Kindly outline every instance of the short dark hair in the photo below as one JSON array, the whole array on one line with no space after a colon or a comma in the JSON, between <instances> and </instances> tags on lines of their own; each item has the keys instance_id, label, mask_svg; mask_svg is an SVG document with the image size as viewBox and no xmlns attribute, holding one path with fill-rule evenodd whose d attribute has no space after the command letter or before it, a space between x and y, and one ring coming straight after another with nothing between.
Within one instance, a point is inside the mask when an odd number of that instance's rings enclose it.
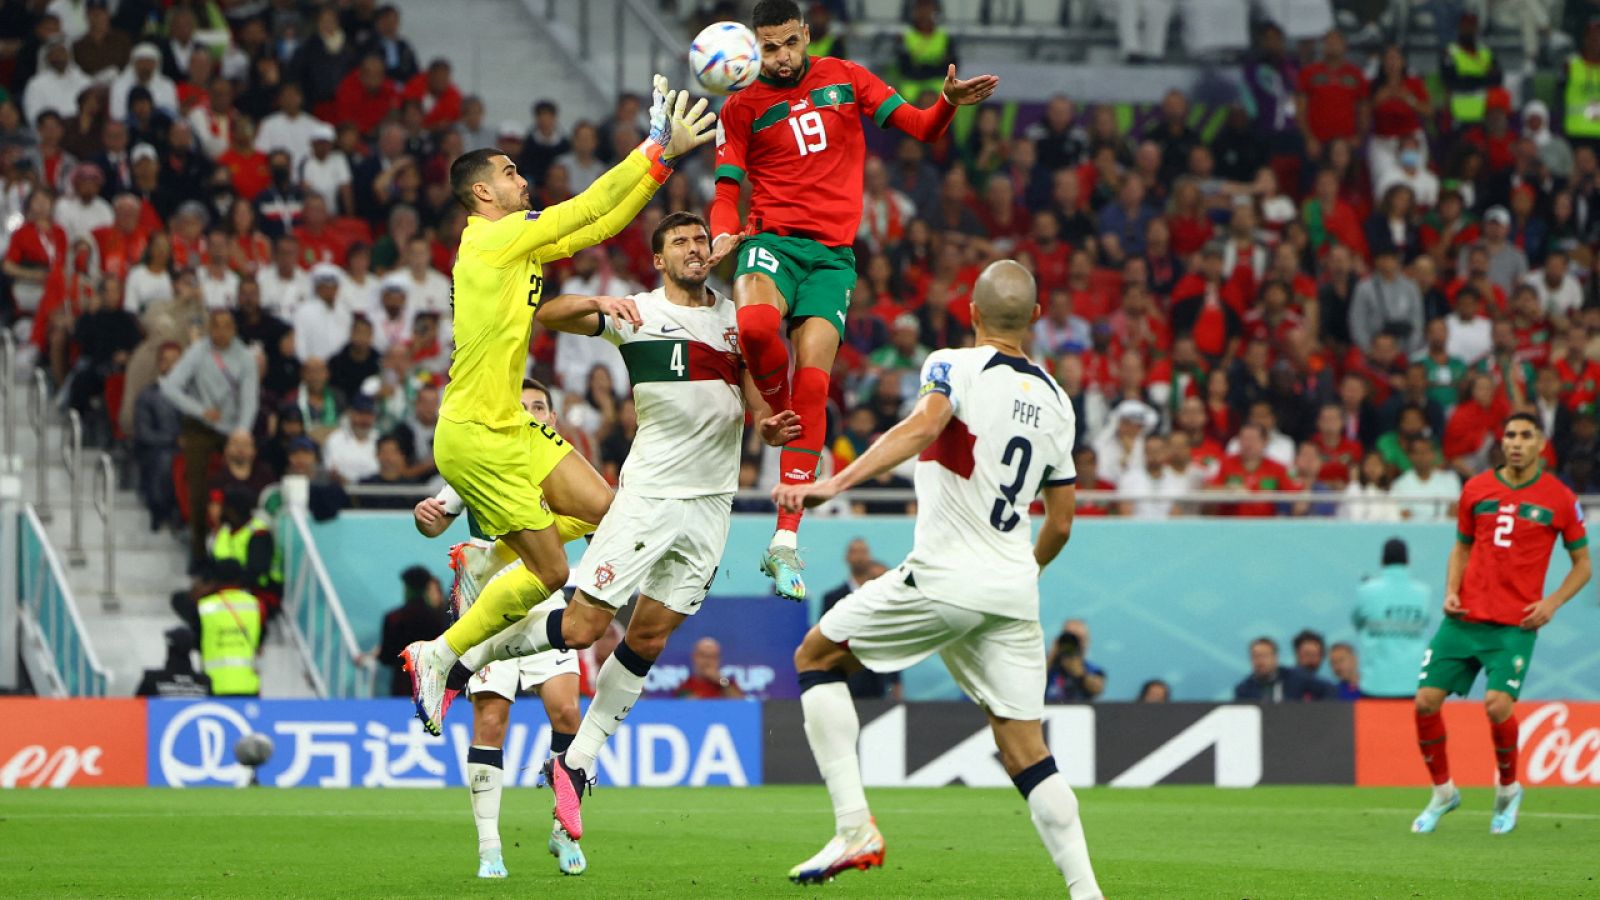
<instances>
[{"instance_id":1,"label":"short dark hair","mask_svg":"<svg viewBox=\"0 0 1600 900\"><path fill-rule=\"evenodd\" d=\"M1292 644L1297 651L1303 644L1310 643L1315 643L1324 648L1328 645L1322 634L1312 629L1307 628L1302 630L1293 637Z\"/></svg>"},{"instance_id":2,"label":"short dark hair","mask_svg":"<svg viewBox=\"0 0 1600 900\"><path fill-rule=\"evenodd\" d=\"M1252 648L1257 645L1267 645L1276 655L1279 651L1279 645L1272 637L1262 636L1251 641L1250 646Z\"/></svg>"},{"instance_id":3,"label":"short dark hair","mask_svg":"<svg viewBox=\"0 0 1600 900\"><path fill-rule=\"evenodd\" d=\"M495 156L504 154L496 148L481 148L462 154L452 163L450 169L450 182L452 194L468 213L475 212L475 197L472 192L472 186L485 179L492 168L490 160Z\"/></svg>"},{"instance_id":4,"label":"short dark hair","mask_svg":"<svg viewBox=\"0 0 1600 900\"><path fill-rule=\"evenodd\" d=\"M1544 429L1543 425L1537 416L1530 412L1520 411L1511 414L1504 419L1502 423L1502 430L1513 422L1520 421L1524 421L1533 426L1536 431L1542 435L1544 434Z\"/></svg>"},{"instance_id":5,"label":"short dark hair","mask_svg":"<svg viewBox=\"0 0 1600 900\"><path fill-rule=\"evenodd\" d=\"M706 222L700 215L687 211L675 211L663 217L653 232L651 238L652 253L659 254L664 248L666 235L675 229L683 227L699 227L710 232Z\"/></svg>"},{"instance_id":6,"label":"short dark hair","mask_svg":"<svg viewBox=\"0 0 1600 900\"><path fill-rule=\"evenodd\" d=\"M755 4L752 14L752 28L758 28L778 26L793 21L804 21L799 5L793 0L760 0Z\"/></svg>"},{"instance_id":7,"label":"short dark hair","mask_svg":"<svg viewBox=\"0 0 1600 900\"><path fill-rule=\"evenodd\" d=\"M547 100L540 100L534 104L533 111L535 115L546 113L553 115L558 115L558 106L554 102Z\"/></svg>"},{"instance_id":8,"label":"short dark hair","mask_svg":"<svg viewBox=\"0 0 1600 900\"><path fill-rule=\"evenodd\" d=\"M553 399L550 389L541 381L531 378L523 378L521 391L535 390L544 394L547 405L551 403Z\"/></svg>"}]
</instances>

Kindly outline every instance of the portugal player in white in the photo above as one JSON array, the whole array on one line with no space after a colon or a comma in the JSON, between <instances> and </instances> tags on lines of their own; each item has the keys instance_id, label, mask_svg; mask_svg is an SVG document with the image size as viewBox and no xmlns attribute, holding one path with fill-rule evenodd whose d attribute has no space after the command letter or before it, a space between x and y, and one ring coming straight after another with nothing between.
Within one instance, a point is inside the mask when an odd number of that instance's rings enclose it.
<instances>
[{"instance_id":1,"label":"portugal player in white","mask_svg":"<svg viewBox=\"0 0 1600 900\"><path fill-rule=\"evenodd\" d=\"M679 211L663 218L651 237L655 267L664 275L661 289L625 298L563 295L543 303L537 316L544 327L602 338L619 346L632 383L638 418L637 434L621 471L620 487L574 574L577 589L566 608L537 607L522 621L483 644L489 661L590 645L604 633L618 610L639 592L625 637L598 672L594 698L570 747L547 768L547 778L556 794L556 819L575 840L583 835L579 795L593 770L597 753L639 698L648 672L675 628L697 611L708 592L726 544L747 408L752 411L768 444L780 445L800 434L798 414L785 410L774 416L739 362L734 303L706 288L711 241L703 218Z\"/></svg>"},{"instance_id":2,"label":"portugal player in white","mask_svg":"<svg viewBox=\"0 0 1600 900\"><path fill-rule=\"evenodd\" d=\"M819 483L778 485L772 495L782 510L813 507L914 457L917 515L913 550L903 563L839 602L812 628L795 654L807 738L830 794L836 818L836 834L817 854L789 871L792 881L822 882L843 871L882 865L885 845L866 804L858 757L859 721L844 680L863 664L878 672L900 671L938 652L960 687L987 712L1003 766L1030 806L1033 822L1075 900L1100 897L1073 794L1044 741L1042 726L1046 655L1038 608L1038 576L1068 541L1074 511L1073 409L1052 378L1023 354L1023 340L1039 313L1034 278L1018 263L1000 260L983 271L972 294L977 347L935 351L923 365L920 397L913 411L841 472ZM1042 491L1045 514L1039 536L1030 543L1029 505Z\"/></svg>"},{"instance_id":3,"label":"portugal player in white","mask_svg":"<svg viewBox=\"0 0 1600 900\"><path fill-rule=\"evenodd\" d=\"M553 651L481 667L467 678L468 670L460 662L447 681L447 692L465 689L471 698L474 719L467 759L468 784L478 837L480 878L507 878L499 829L499 816L503 786L503 746L510 710L520 689L537 693L551 726L550 751L559 754L570 745L579 724L579 664L575 652ZM458 618L477 598L484 584L506 567L521 564L514 550L484 534L458 493L447 484L437 495L420 501L413 509L416 529L429 539L443 534L464 511L469 521L470 539L450 547L450 564L455 576L449 600L452 618ZM587 869L583 850L555 821L547 845L564 875L580 875ZM533 417L532 427L556 427L557 417L548 389L538 381L523 380L521 405ZM564 598L557 596L546 600L537 609L564 606ZM466 657L470 663L476 647Z\"/></svg>"}]
</instances>

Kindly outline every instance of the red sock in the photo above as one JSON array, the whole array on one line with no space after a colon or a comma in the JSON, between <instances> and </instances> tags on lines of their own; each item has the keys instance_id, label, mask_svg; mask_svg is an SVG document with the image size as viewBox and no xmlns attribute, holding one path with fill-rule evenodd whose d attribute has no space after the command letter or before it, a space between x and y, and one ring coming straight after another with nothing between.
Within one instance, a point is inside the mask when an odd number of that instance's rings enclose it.
<instances>
[{"instance_id":1,"label":"red sock","mask_svg":"<svg viewBox=\"0 0 1600 900\"><path fill-rule=\"evenodd\" d=\"M803 484L813 480L820 462L821 452L827 431L826 410L830 379L828 372L818 368L809 367L799 369L795 374L792 398L793 410L800 416L802 431L800 437L784 446L780 453L780 478L783 484ZM779 512L776 528L783 530L797 531L803 514Z\"/></svg>"},{"instance_id":2,"label":"red sock","mask_svg":"<svg viewBox=\"0 0 1600 900\"><path fill-rule=\"evenodd\" d=\"M1492 743L1501 786L1516 783L1518 764L1518 748L1520 727L1517 716L1513 715L1506 720L1498 724L1491 722Z\"/></svg>"},{"instance_id":3,"label":"red sock","mask_svg":"<svg viewBox=\"0 0 1600 900\"><path fill-rule=\"evenodd\" d=\"M1426 716L1418 711L1415 716L1419 747L1434 784L1439 785L1450 780L1449 767L1446 749L1446 729L1441 711Z\"/></svg>"},{"instance_id":4,"label":"red sock","mask_svg":"<svg viewBox=\"0 0 1600 900\"><path fill-rule=\"evenodd\" d=\"M781 334L783 318L777 308L763 304L753 304L739 309L736 314L739 332L739 343L745 363L759 391L775 411L790 409L789 370L789 355Z\"/></svg>"}]
</instances>

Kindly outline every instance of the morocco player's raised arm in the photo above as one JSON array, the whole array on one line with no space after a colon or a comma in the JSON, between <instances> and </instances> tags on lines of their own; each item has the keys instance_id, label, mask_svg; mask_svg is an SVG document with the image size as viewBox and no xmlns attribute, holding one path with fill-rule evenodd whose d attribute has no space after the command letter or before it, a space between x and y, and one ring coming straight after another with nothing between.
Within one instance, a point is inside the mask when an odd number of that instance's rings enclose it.
<instances>
[{"instance_id":1,"label":"morocco player's raised arm","mask_svg":"<svg viewBox=\"0 0 1600 900\"><path fill-rule=\"evenodd\" d=\"M634 219L668 177L671 171L637 149L575 197L540 211L531 211L522 217L507 216L495 222L490 232L490 240L501 243L486 248L496 265L508 265L532 255L541 263L559 260L615 236Z\"/></svg>"},{"instance_id":2,"label":"morocco player's raised arm","mask_svg":"<svg viewBox=\"0 0 1600 900\"><path fill-rule=\"evenodd\" d=\"M952 122L957 108L941 93L937 95L932 105L925 109L912 106L895 90L864 66L846 61L845 65L850 73L858 107L880 127L893 127L923 142L931 142L941 136Z\"/></svg>"},{"instance_id":3,"label":"morocco player's raised arm","mask_svg":"<svg viewBox=\"0 0 1600 900\"><path fill-rule=\"evenodd\" d=\"M740 188L746 177L746 155L752 124L747 104L730 100L725 106L717 124L716 135L715 195L708 212L709 229L713 240L722 235L736 235L742 231L738 208Z\"/></svg>"}]
</instances>

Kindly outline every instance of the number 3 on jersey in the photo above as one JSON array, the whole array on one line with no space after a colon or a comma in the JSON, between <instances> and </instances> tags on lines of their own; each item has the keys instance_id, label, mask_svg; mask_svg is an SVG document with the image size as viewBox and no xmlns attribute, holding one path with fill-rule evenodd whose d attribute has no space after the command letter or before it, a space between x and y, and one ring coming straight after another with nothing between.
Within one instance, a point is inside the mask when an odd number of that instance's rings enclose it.
<instances>
[{"instance_id":1,"label":"number 3 on jersey","mask_svg":"<svg viewBox=\"0 0 1600 900\"><path fill-rule=\"evenodd\" d=\"M1010 484L999 485L1001 497L996 499L992 508L990 520L993 527L1002 532L1009 532L1017 526L1021 518L1015 508L1027 477L1032 455L1032 445L1025 437L1015 436L1005 447L1001 460L1003 466L1016 465L1016 474Z\"/></svg>"},{"instance_id":2,"label":"number 3 on jersey","mask_svg":"<svg viewBox=\"0 0 1600 900\"><path fill-rule=\"evenodd\" d=\"M799 156L803 156L827 149L827 136L823 121L819 112L812 110L798 117L790 118L788 122L794 135Z\"/></svg>"}]
</instances>

